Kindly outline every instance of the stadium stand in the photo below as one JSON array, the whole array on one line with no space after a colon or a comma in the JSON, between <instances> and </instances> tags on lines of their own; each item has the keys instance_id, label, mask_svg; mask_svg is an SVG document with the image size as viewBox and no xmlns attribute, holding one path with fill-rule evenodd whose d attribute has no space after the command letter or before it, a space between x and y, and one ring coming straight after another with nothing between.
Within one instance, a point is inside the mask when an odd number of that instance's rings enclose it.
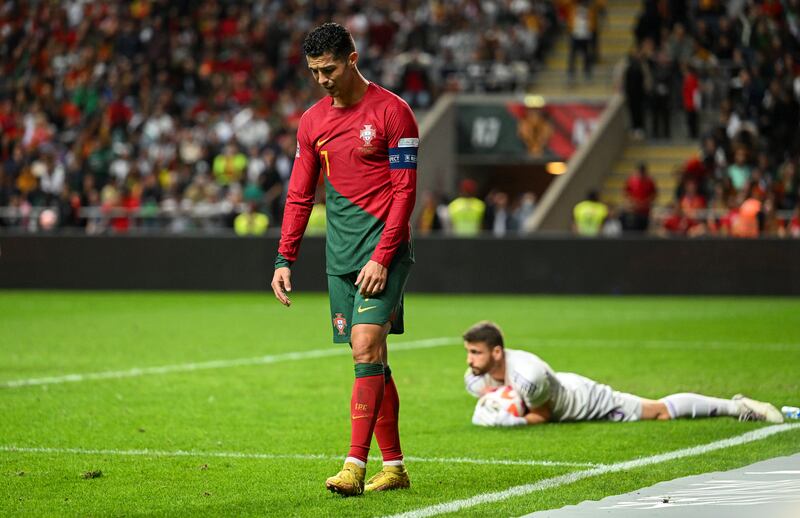
<instances>
[{"instance_id":1,"label":"stadium stand","mask_svg":"<svg viewBox=\"0 0 800 518\"><path fill-rule=\"evenodd\" d=\"M796 235L800 226L795 211L800 188L796 172L798 111L797 2L760 1L538 0L366 2L362 3L256 1L247 3L142 1L96 3L68 0L52 3L6 2L0 11L0 228L28 231L73 231L82 233L171 232L232 232L236 217L252 204L267 217L273 233L280 223L284 191L292 164L294 132L300 113L319 96L306 79L299 43L308 27L330 18L346 24L366 50L359 62L366 75L395 90L422 116L441 93L535 92L544 96L559 93L588 98L606 97L621 88L641 120L602 186L601 197L615 214L626 214L625 184L639 162L646 163L658 186L650 232L668 234L663 223L677 217L688 235L735 234L733 223L745 199L759 200L758 222L766 235ZM484 231L499 235L516 232L535 205L534 193L489 193ZM574 8L580 2L590 9L589 28L596 54L589 75L567 73L575 34ZM424 192L429 209L420 224L422 232L447 230L445 200ZM689 181L696 185L698 197L691 202L693 218L685 218L684 192ZM632 104L630 84L640 80L641 100Z\"/></svg>"},{"instance_id":2,"label":"stadium stand","mask_svg":"<svg viewBox=\"0 0 800 518\"><path fill-rule=\"evenodd\" d=\"M28 231L66 229L90 233L145 231L230 230L237 215L255 201L274 227L280 223L282 199L294 155L294 132L300 115L319 95L307 79L300 46L303 35L313 25L331 19L347 25L364 51L359 63L365 75L393 89L419 111L428 108L441 91L485 92L526 90L556 26L554 4L545 0L504 1L310 2L266 0L247 2L139 0L95 3L76 0L56 2L4 2L0 10L0 226Z\"/></svg>"},{"instance_id":3,"label":"stadium stand","mask_svg":"<svg viewBox=\"0 0 800 518\"><path fill-rule=\"evenodd\" d=\"M644 1L633 30L638 46L630 58L624 80L641 82L641 100L626 83L632 121L637 118L633 112L639 104L645 123L633 124L635 142L627 148L603 187L604 200L624 205L623 185L637 162L647 162L659 188L650 232L664 235L800 236L797 208L800 185L796 172L800 142L797 129L800 124L800 68L797 63L800 35L798 2L744 0L727 2L708 0L693 2L674 0L667 2ZM683 115L683 120L666 116L667 126L653 127L664 108ZM642 141L647 131L650 140Z\"/></svg>"}]
</instances>

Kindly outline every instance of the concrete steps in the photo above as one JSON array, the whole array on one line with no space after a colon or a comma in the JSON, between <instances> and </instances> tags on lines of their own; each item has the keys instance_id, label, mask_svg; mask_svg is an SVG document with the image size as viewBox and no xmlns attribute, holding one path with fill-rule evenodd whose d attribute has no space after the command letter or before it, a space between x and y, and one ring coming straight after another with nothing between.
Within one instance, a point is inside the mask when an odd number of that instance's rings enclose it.
<instances>
[{"instance_id":1,"label":"concrete steps","mask_svg":"<svg viewBox=\"0 0 800 518\"><path fill-rule=\"evenodd\" d=\"M626 56L633 43L630 38L624 38L604 39L601 35L600 47L601 55L613 55ZM567 58L569 54L569 46L567 41L562 45L556 45L551 52L550 56L554 61L560 58Z\"/></svg>"},{"instance_id":2,"label":"concrete steps","mask_svg":"<svg viewBox=\"0 0 800 518\"><path fill-rule=\"evenodd\" d=\"M533 92L545 95L573 95L577 97L593 94L610 97L614 90L613 79L615 66L627 56L634 43L633 29L640 11L641 0L609 0L607 16L600 33L600 48L601 62L594 65L592 81L584 80L580 69L576 70L576 84L569 84L567 76L569 49L569 36L565 30L549 54L544 67L537 75ZM698 144L690 141L630 141L623 153L608 173L600 189L601 200L617 207L625 207L624 184L640 162L645 162L658 190L655 206L664 207L673 202L678 180L676 172L689 158L698 154ZM583 64L579 60L578 69Z\"/></svg>"},{"instance_id":3,"label":"concrete steps","mask_svg":"<svg viewBox=\"0 0 800 518\"><path fill-rule=\"evenodd\" d=\"M640 162L645 161L647 162L649 172L653 175L661 175L670 174L674 171L675 165L675 161L671 160L660 160L651 158L645 160L641 159L633 160L621 159L614 165L613 172L616 173L629 174L637 167Z\"/></svg>"},{"instance_id":4,"label":"concrete steps","mask_svg":"<svg viewBox=\"0 0 800 518\"><path fill-rule=\"evenodd\" d=\"M676 158L682 162L688 157L698 152L698 145L675 145L645 144L643 145L637 145L628 147L623 154L624 159L638 160L647 159L653 159L672 160Z\"/></svg>"},{"instance_id":5,"label":"concrete steps","mask_svg":"<svg viewBox=\"0 0 800 518\"><path fill-rule=\"evenodd\" d=\"M566 85L562 76L557 84L553 83L538 84L531 92L539 95L553 97L565 96L565 95L589 98L594 99L607 99L609 92L609 86L605 84L595 82L584 84L577 83Z\"/></svg>"},{"instance_id":6,"label":"concrete steps","mask_svg":"<svg viewBox=\"0 0 800 518\"><path fill-rule=\"evenodd\" d=\"M574 95L610 96L614 91L613 78L614 68L619 61L625 59L634 41L632 29L640 9L640 2L636 0L609 0L606 19L602 25L599 38L600 62L594 65L591 81L584 79L581 71L582 61L577 62L576 78L577 84L569 84L567 75L569 52L569 35L564 31L548 56L544 69L537 74L532 90L543 95Z\"/></svg>"},{"instance_id":7,"label":"concrete steps","mask_svg":"<svg viewBox=\"0 0 800 518\"><path fill-rule=\"evenodd\" d=\"M624 187L628 177L633 173L639 163L644 162L647 166L649 174L655 181L658 192L654 206L659 207L665 207L674 201L675 191L678 185L679 177L678 172L688 159L698 154L699 150L698 145L686 143L652 142L629 141L628 145L620 158L614 165L602 185L600 196L603 201L618 207L625 205Z\"/></svg>"},{"instance_id":8,"label":"concrete steps","mask_svg":"<svg viewBox=\"0 0 800 518\"><path fill-rule=\"evenodd\" d=\"M666 190L670 192L674 192L678 185L678 179L673 175L665 178L657 177L654 174L653 177L659 187L659 191ZM625 184L630 173L625 175L613 176L608 178L604 185L608 187L621 192L624 188Z\"/></svg>"},{"instance_id":9,"label":"concrete steps","mask_svg":"<svg viewBox=\"0 0 800 518\"><path fill-rule=\"evenodd\" d=\"M618 190L611 194L606 193L601 191L600 200L610 206L618 208L626 206L627 202L622 190ZM675 199L674 190L667 190L658 185L658 192L653 207L668 207Z\"/></svg>"}]
</instances>

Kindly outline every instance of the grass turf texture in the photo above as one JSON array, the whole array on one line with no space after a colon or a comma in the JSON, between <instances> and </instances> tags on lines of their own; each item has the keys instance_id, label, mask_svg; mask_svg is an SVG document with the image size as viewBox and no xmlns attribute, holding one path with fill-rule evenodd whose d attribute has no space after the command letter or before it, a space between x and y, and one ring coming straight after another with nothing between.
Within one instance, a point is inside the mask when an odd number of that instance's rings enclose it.
<instances>
[{"instance_id":1,"label":"grass turf texture","mask_svg":"<svg viewBox=\"0 0 800 518\"><path fill-rule=\"evenodd\" d=\"M499 466L409 461L412 490L346 499L325 492L324 479L338 470L349 441L348 405L353 375L351 360L344 356L126 378L0 389L0 446L126 450L323 454L323 459L252 459L203 456L173 457L100 454L0 452L0 515L129 515L145 513L191 515L375 516L401 512L527 483L586 468L558 466ZM739 391L780 405L798 403L800 352L800 301L793 299L541 297L501 296L435 296L407 295L407 334L389 342L453 336L453 345L390 353L391 363L401 397L401 429L405 454L417 457L457 457L614 463L732 437L764 425L725 419L662 422L560 424L509 430L478 429L469 423L474 401L463 389L464 356L459 334L478 319L495 319L505 330L508 346L533 350L558 370L579 372L622 390L653 398L684 390L728 397ZM292 309L283 308L267 294L0 292L0 384L11 380L259 356L343 346L331 344L326 295L295 294ZM759 460L800 451L800 431L789 431L758 442L635 470L596 477L552 490L462 510L457 514L479 516L516 515L621 493L680 476L741 466ZM83 473L100 470L103 476L85 479ZM372 461L367 475L377 470L380 461Z\"/></svg>"}]
</instances>

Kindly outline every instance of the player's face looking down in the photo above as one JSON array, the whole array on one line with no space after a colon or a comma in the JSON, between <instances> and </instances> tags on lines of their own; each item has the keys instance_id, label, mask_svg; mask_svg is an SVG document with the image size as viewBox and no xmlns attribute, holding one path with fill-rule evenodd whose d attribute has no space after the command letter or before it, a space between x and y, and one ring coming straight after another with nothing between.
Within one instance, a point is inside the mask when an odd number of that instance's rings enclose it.
<instances>
[{"instance_id":1,"label":"player's face looking down","mask_svg":"<svg viewBox=\"0 0 800 518\"><path fill-rule=\"evenodd\" d=\"M353 82L356 77L355 68L358 55L356 52L352 52L346 60L337 60L332 53L325 53L317 57L306 56L308 67L315 81L326 90L331 97L338 97L347 92L352 88Z\"/></svg>"},{"instance_id":2,"label":"player's face looking down","mask_svg":"<svg viewBox=\"0 0 800 518\"><path fill-rule=\"evenodd\" d=\"M465 342L464 346L467 353L467 362L474 375L483 375L489 372L503 360L503 347L498 345L496 346L489 346L487 342Z\"/></svg>"}]
</instances>

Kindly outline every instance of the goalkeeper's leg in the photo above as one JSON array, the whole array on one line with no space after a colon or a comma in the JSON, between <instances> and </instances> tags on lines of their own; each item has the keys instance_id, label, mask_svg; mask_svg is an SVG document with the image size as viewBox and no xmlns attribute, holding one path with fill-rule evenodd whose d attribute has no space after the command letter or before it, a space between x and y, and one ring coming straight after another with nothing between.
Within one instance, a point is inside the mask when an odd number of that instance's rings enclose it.
<instances>
[{"instance_id":1,"label":"goalkeeper's leg","mask_svg":"<svg viewBox=\"0 0 800 518\"><path fill-rule=\"evenodd\" d=\"M642 399L642 419L658 419L662 420L684 418L698 418L728 416L737 417L741 420L757 420L773 422L782 422L779 412L770 404L754 400L738 395L731 399L724 399L692 393L679 393L666 396L657 401L653 400Z\"/></svg>"}]
</instances>

